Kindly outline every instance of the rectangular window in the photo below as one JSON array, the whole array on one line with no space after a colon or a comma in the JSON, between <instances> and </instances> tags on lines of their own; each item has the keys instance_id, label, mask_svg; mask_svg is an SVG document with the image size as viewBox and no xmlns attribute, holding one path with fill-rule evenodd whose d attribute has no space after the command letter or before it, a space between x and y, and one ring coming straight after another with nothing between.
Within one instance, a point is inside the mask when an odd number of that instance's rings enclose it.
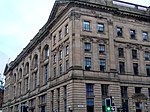
<instances>
[{"instance_id":1,"label":"rectangular window","mask_svg":"<svg viewBox=\"0 0 150 112\"><path fill-rule=\"evenodd\" d=\"M48 81L48 64L47 64L45 65L44 66L44 74L45 72L44 77L45 75L44 81L46 85Z\"/></svg>"},{"instance_id":2,"label":"rectangular window","mask_svg":"<svg viewBox=\"0 0 150 112\"><path fill-rule=\"evenodd\" d=\"M69 62L70 61L66 60L66 72L69 68Z\"/></svg>"},{"instance_id":3,"label":"rectangular window","mask_svg":"<svg viewBox=\"0 0 150 112\"><path fill-rule=\"evenodd\" d=\"M148 32L142 32L142 36L144 41L148 41Z\"/></svg>"},{"instance_id":4,"label":"rectangular window","mask_svg":"<svg viewBox=\"0 0 150 112\"><path fill-rule=\"evenodd\" d=\"M91 49L91 43L87 43L86 41L84 50L86 51L90 51Z\"/></svg>"},{"instance_id":5,"label":"rectangular window","mask_svg":"<svg viewBox=\"0 0 150 112\"><path fill-rule=\"evenodd\" d=\"M127 86L121 86L121 97L126 98L128 97L127 88Z\"/></svg>"},{"instance_id":6,"label":"rectangular window","mask_svg":"<svg viewBox=\"0 0 150 112\"><path fill-rule=\"evenodd\" d=\"M34 90L37 86L37 72L38 71L34 72Z\"/></svg>"},{"instance_id":7,"label":"rectangular window","mask_svg":"<svg viewBox=\"0 0 150 112\"><path fill-rule=\"evenodd\" d=\"M146 65L146 70L147 76L150 76L150 65Z\"/></svg>"},{"instance_id":8,"label":"rectangular window","mask_svg":"<svg viewBox=\"0 0 150 112\"><path fill-rule=\"evenodd\" d=\"M102 23L98 23L97 28L98 28L98 32L104 32L104 24Z\"/></svg>"},{"instance_id":9,"label":"rectangular window","mask_svg":"<svg viewBox=\"0 0 150 112\"><path fill-rule=\"evenodd\" d=\"M146 61L147 59L147 61L150 60L150 52L149 51L145 51L144 57Z\"/></svg>"},{"instance_id":10,"label":"rectangular window","mask_svg":"<svg viewBox=\"0 0 150 112\"><path fill-rule=\"evenodd\" d=\"M102 96L108 96L108 85L106 84L102 84L101 87Z\"/></svg>"},{"instance_id":11,"label":"rectangular window","mask_svg":"<svg viewBox=\"0 0 150 112\"><path fill-rule=\"evenodd\" d=\"M64 112L67 112L67 86L64 86Z\"/></svg>"},{"instance_id":12,"label":"rectangular window","mask_svg":"<svg viewBox=\"0 0 150 112\"><path fill-rule=\"evenodd\" d=\"M125 72L125 62L119 62L119 70L120 74L124 74Z\"/></svg>"},{"instance_id":13,"label":"rectangular window","mask_svg":"<svg viewBox=\"0 0 150 112\"><path fill-rule=\"evenodd\" d=\"M54 53L54 63L56 63L56 53Z\"/></svg>"},{"instance_id":14,"label":"rectangular window","mask_svg":"<svg viewBox=\"0 0 150 112\"><path fill-rule=\"evenodd\" d=\"M124 49L122 48L118 48L118 56L122 58L123 56L124 58Z\"/></svg>"},{"instance_id":15,"label":"rectangular window","mask_svg":"<svg viewBox=\"0 0 150 112\"><path fill-rule=\"evenodd\" d=\"M60 57L59 55L60 60L62 60L63 55L62 50L59 52Z\"/></svg>"},{"instance_id":16,"label":"rectangular window","mask_svg":"<svg viewBox=\"0 0 150 112\"><path fill-rule=\"evenodd\" d=\"M21 96L22 92L22 82L19 82L19 93Z\"/></svg>"},{"instance_id":17,"label":"rectangular window","mask_svg":"<svg viewBox=\"0 0 150 112\"><path fill-rule=\"evenodd\" d=\"M65 34L68 34L69 32L68 27L68 23L65 27Z\"/></svg>"},{"instance_id":18,"label":"rectangular window","mask_svg":"<svg viewBox=\"0 0 150 112\"><path fill-rule=\"evenodd\" d=\"M101 54L105 52L105 45L103 44L99 44L99 53L101 53Z\"/></svg>"},{"instance_id":19,"label":"rectangular window","mask_svg":"<svg viewBox=\"0 0 150 112\"><path fill-rule=\"evenodd\" d=\"M100 71L103 72L106 70L106 60L104 59L100 59L100 63L99 61L100 65Z\"/></svg>"},{"instance_id":20,"label":"rectangular window","mask_svg":"<svg viewBox=\"0 0 150 112\"><path fill-rule=\"evenodd\" d=\"M87 108L87 112L94 112L94 98L87 98L86 101Z\"/></svg>"},{"instance_id":21,"label":"rectangular window","mask_svg":"<svg viewBox=\"0 0 150 112\"><path fill-rule=\"evenodd\" d=\"M59 40L63 39L62 38L62 30L60 30L59 33Z\"/></svg>"},{"instance_id":22,"label":"rectangular window","mask_svg":"<svg viewBox=\"0 0 150 112\"><path fill-rule=\"evenodd\" d=\"M60 112L60 89L58 87L57 92L57 109L58 111L56 112Z\"/></svg>"},{"instance_id":23,"label":"rectangular window","mask_svg":"<svg viewBox=\"0 0 150 112\"><path fill-rule=\"evenodd\" d=\"M53 38L53 45L57 44L56 43L56 34Z\"/></svg>"},{"instance_id":24,"label":"rectangular window","mask_svg":"<svg viewBox=\"0 0 150 112\"><path fill-rule=\"evenodd\" d=\"M134 75L138 75L138 63L133 63L133 69Z\"/></svg>"},{"instance_id":25,"label":"rectangular window","mask_svg":"<svg viewBox=\"0 0 150 112\"><path fill-rule=\"evenodd\" d=\"M130 33L130 38L132 39L136 39L136 35L135 30L132 30L131 28Z\"/></svg>"},{"instance_id":26,"label":"rectangular window","mask_svg":"<svg viewBox=\"0 0 150 112\"><path fill-rule=\"evenodd\" d=\"M90 70L91 68L91 58L89 57L85 57L85 70Z\"/></svg>"},{"instance_id":27,"label":"rectangular window","mask_svg":"<svg viewBox=\"0 0 150 112\"><path fill-rule=\"evenodd\" d=\"M52 99L51 103L52 107L52 112L54 112L54 91L51 91Z\"/></svg>"},{"instance_id":28,"label":"rectangular window","mask_svg":"<svg viewBox=\"0 0 150 112\"><path fill-rule=\"evenodd\" d=\"M62 74L62 64L60 64L60 77Z\"/></svg>"},{"instance_id":29,"label":"rectangular window","mask_svg":"<svg viewBox=\"0 0 150 112\"><path fill-rule=\"evenodd\" d=\"M123 36L123 32L121 27L117 27L117 35L118 37L122 37Z\"/></svg>"},{"instance_id":30,"label":"rectangular window","mask_svg":"<svg viewBox=\"0 0 150 112\"><path fill-rule=\"evenodd\" d=\"M86 95L89 96L93 96L94 94L93 88L93 84L86 84Z\"/></svg>"},{"instance_id":31,"label":"rectangular window","mask_svg":"<svg viewBox=\"0 0 150 112\"><path fill-rule=\"evenodd\" d=\"M25 80L26 86L25 85L26 89L26 94L28 91L28 76Z\"/></svg>"},{"instance_id":32,"label":"rectangular window","mask_svg":"<svg viewBox=\"0 0 150 112\"><path fill-rule=\"evenodd\" d=\"M69 53L69 45L67 45L66 48L66 55L70 54Z\"/></svg>"},{"instance_id":33,"label":"rectangular window","mask_svg":"<svg viewBox=\"0 0 150 112\"><path fill-rule=\"evenodd\" d=\"M54 78L56 78L56 67L54 67Z\"/></svg>"},{"instance_id":34,"label":"rectangular window","mask_svg":"<svg viewBox=\"0 0 150 112\"><path fill-rule=\"evenodd\" d=\"M84 21L83 24L83 30L86 31L90 31L90 22L88 21Z\"/></svg>"},{"instance_id":35,"label":"rectangular window","mask_svg":"<svg viewBox=\"0 0 150 112\"><path fill-rule=\"evenodd\" d=\"M137 59L137 50L134 50L133 48L132 53L132 59Z\"/></svg>"}]
</instances>

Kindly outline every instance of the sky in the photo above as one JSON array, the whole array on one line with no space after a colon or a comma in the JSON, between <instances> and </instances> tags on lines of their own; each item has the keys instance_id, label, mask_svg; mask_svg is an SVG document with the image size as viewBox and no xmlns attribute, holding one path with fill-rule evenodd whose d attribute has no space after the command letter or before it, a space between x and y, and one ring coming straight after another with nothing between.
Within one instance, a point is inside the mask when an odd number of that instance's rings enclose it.
<instances>
[{"instance_id":1,"label":"sky","mask_svg":"<svg viewBox=\"0 0 150 112\"><path fill-rule=\"evenodd\" d=\"M36 34L39 30L46 22L50 14L52 8L54 4L55 0L0 0L0 73L3 73L6 63L10 63L9 62L14 60L16 57L30 41ZM121 0L124 1L129 2L146 6L150 6L150 0Z\"/></svg>"}]
</instances>

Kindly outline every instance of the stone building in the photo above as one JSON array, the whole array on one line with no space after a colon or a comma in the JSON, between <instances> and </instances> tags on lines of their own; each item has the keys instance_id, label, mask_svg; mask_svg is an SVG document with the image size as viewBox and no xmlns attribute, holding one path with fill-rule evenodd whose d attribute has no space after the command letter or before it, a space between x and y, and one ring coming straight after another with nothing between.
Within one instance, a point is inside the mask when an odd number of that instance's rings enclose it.
<instances>
[{"instance_id":1,"label":"stone building","mask_svg":"<svg viewBox=\"0 0 150 112\"><path fill-rule=\"evenodd\" d=\"M2 111L3 100L4 94L4 87L3 83L4 83L2 78L1 77L1 73L0 76L0 112Z\"/></svg>"},{"instance_id":2,"label":"stone building","mask_svg":"<svg viewBox=\"0 0 150 112\"><path fill-rule=\"evenodd\" d=\"M14 61L6 65L5 72L6 79L3 110L5 112L19 112L26 107L29 112L105 112L105 98L111 98L112 104L116 109L118 108L126 110L126 112L150 112L150 42L150 8L143 6L115 0L56 0L47 22L17 57Z\"/></svg>"}]
</instances>

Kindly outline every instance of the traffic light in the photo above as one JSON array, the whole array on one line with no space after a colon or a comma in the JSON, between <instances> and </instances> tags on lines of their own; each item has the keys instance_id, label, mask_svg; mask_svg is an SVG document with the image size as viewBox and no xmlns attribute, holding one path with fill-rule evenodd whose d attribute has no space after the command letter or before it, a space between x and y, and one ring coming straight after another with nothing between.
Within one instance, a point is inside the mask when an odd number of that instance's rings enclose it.
<instances>
[{"instance_id":1,"label":"traffic light","mask_svg":"<svg viewBox=\"0 0 150 112\"><path fill-rule=\"evenodd\" d=\"M111 98L106 98L105 101L105 108L106 112L111 112Z\"/></svg>"}]
</instances>

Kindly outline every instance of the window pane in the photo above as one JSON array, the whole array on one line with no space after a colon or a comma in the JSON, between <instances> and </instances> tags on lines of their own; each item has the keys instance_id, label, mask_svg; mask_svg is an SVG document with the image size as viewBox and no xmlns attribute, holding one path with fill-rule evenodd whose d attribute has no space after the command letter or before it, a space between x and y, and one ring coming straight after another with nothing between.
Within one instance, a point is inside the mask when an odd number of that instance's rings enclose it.
<instances>
[{"instance_id":1,"label":"window pane","mask_svg":"<svg viewBox=\"0 0 150 112\"><path fill-rule=\"evenodd\" d=\"M93 84L86 84L86 95L89 96L93 96L94 95L93 90Z\"/></svg>"},{"instance_id":2,"label":"window pane","mask_svg":"<svg viewBox=\"0 0 150 112\"><path fill-rule=\"evenodd\" d=\"M106 69L106 63L105 59L100 59L100 71L104 72Z\"/></svg>"},{"instance_id":3,"label":"window pane","mask_svg":"<svg viewBox=\"0 0 150 112\"><path fill-rule=\"evenodd\" d=\"M148 39L148 33L147 32L143 32L142 34L143 40L147 41Z\"/></svg>"},{"instance_id":4,"label":"window pane","mask_svg":"<svg viewBox=\"0 0 150 112\"><path fill-rule=\"evenodd\" d=\"M103 32L104 30L104 24L100 23L98 23L98 32Z\"/></svg>"},{"instance_id":5,"label":"window pane","mask_svg":"<svg viewBox=\"0 0 150 112\"><path fill-rule=\"evenodd\" d=\"M83 24L83 29L86 31L90 31L90 22L88 21L84 21Z\"/></svg>"},{"instance_id":6,"label":"window pane","mask_svg":"<svg viewBox=\"0 0 150 112\"><path fill-rule=\"evenodd\" d=\"M122 28L118 27L117 28L117 36L122 36Z\"/></svg>"},{"instance_id":7,"label":"window pane","mask_svg":"<svg viewBox=\"0 0 150 112\"><path fill-rule=\"evenodd\" d=\"M135 39L136 36L135 31L136 30L130 30L130 37L131 39Z\"/></svg>"},{"instance_id":8,"label":"window pane","mask_svg":"<svg viewBox=\"0 0 150 112\"><path fill-rule=\"evenodd\" d=\"M99 53L104 53L105 51L105 45L101 44L99 44Z\"/></svg>"},{"instance_id":9,"label":"window pane","mask_svg":"<svg viewBox=\"0 0 150 112\"><path fill-rule=\"evenodd\" d=\"M85 51L90 51L91 49L91 43L85 43Z\"/></svg>"},{"instance_id":10,"label":"window pane","mask_svg":"<svg viewBox=\"0 0 150 112\"><path fill-rule=\"evenodd\" d=\"M91 66L91 58L89 57L85 57L85 70L90 70Z\"/></svg>"}]
</instances>

